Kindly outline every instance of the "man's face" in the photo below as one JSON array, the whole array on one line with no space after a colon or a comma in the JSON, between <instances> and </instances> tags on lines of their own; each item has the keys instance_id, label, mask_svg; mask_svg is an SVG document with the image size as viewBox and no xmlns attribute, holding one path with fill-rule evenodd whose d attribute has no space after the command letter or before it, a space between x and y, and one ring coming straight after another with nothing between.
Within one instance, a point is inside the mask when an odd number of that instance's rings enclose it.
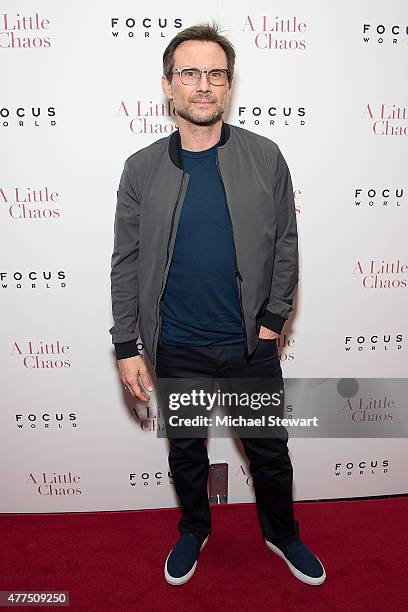
<instances>
[{"instance_id":1,"label":"man's face","mask_svg":"<svg viewBox=\"0 0 408 612\"><path fill-rule=\"evenodd\" d=\"M166 96L173 101L177 115L196 125L210 125L218 121L228 107L232 89L232 84L227 81L225 85L213 85L209 83L206 73L202 74L198 83L194 85L186 85L182 83L179 74L173 73L171 83L166 78L162 77L163 90ZM219 68L227 68L227 57L221 46L214 42L196 41L185 41L176 48L174 55L174 64L173 69L184 67L196 68L208 70Z\"/></svg>"}]
</instances>

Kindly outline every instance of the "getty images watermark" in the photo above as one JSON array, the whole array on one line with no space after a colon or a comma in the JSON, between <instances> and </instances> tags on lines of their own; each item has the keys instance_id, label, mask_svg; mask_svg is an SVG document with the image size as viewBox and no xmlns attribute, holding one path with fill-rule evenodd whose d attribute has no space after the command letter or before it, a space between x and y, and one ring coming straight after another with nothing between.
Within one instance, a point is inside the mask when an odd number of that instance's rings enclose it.
<instances>
[{"instance_id":1,"label":"getty images watermark","mask_svg":"<svg viewBox=\"0 0 408 612\"><path fill-rule=\"evenodd\" d=\"M198 407L207 411L220 407L231 409L235 407L248 408L254 411L259 411L263 408L271 407L280 409L283 399L283 390L270 394L266 392L242 393L217 391L212 393L194 389L189 392L174 392L169 395L168 407L169 411L178 411L182 408L189 407ZM212 416L200 414L193 416L182 416L178 414L169 414L168 423L173 427L255 427L296 426L305 427L318 426L318 417L307 418L283 417L273 414L261 414L257 416L246 416L242 414L233 415L229 414L216 414Z\"/></svg>"},{"instance_id":2,"label":"getty images watermark","mask_svg":"<svg viewBox=\"0 0 408 612\"><path fill-rule=\"evenodd\" d=\"M408 412L406 408L406 398L408 394L408 382L406 378L393 379L355 378L308 378L232 379L223 378L201 379L157 378L158 399L157 424L157 437L230 437L264 437L289 436L307 438L369 438L408 437Z\"/></svg>"},{"instance_id":3,"label":"getty images watermark","mask_svg":"<svg viewBox=\"0 0 408 612\"><path fill-rule=\"evenodd\" d=\"M217 389L213 379L194 380L190 379L159 379L158 383L161 412L161 418L158 423L158 437L206 437L210 434L215 437L287 437L286 426L311 428L318 427L318 418L314 416L306 418L291 417L284 414L285 394L282 378L252 379L217 379Z\"/></svg>"}]
</instances>

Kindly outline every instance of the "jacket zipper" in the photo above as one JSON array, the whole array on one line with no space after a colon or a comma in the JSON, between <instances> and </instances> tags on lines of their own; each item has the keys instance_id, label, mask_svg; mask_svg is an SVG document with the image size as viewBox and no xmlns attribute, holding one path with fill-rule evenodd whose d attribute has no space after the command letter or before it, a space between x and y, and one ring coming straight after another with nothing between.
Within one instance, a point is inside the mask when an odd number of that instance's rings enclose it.
<instances>
[{"instance_id":1,"label":"jacket zipper","mask_svg":"<svg viewBox=\"0 0 408 612\"><path fill-rule=\"evenodd\" d=\"M159 322L159 308L160 302L164 289L166 272L166 268L169 260L169 248L173 229L176 210L179 202L182 189L184 182L185 174L183 170L182 177L176 201L173 209L170 228L168 240L167 245L167 251L166 260L163 273L161 289L159 295L156 305L156 325L153 340L152 354L154 355L154 361L156 361L155 347L156 341L156 335L158 330Z\"/></svg>"},{"instance_id":2,"label":"jacket zipper","mask_svg":"<svg viewBox=\"0 0 408 612\"><path fill-rule=\"evenodd\" d=\"M241 282L244 280L238 268L236 249L235 243L234 230L226 193L224 182L221 173L219 165L218 156L218 150L216 153L216 164L219 177L221 181L224 193L224 196L226 207L231 225L232 230L233 242L235 258L235 268L236 266L235 275L238 279L238 283L237 281L238 288L240 305L241 315L244 330L245 340L245 351L248 356L248 346L246 325L243 307L242 301L241 286Z\"/></svg>"}]
</instances>

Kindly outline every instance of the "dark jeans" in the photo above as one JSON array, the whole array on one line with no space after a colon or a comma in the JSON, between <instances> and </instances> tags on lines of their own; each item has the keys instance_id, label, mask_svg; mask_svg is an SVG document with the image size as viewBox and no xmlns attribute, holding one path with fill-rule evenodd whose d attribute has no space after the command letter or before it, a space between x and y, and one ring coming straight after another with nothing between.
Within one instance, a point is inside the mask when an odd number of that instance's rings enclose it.
<instances>
[{"instance_id":1,"label":"dark jeans","mask_svg":"<svg viewBox=\"0 0 408 612\"><path fill-rule=\"evenodd\" d=\"M259 438L240 437L248 460L256 497L257 511L263 536L275 544L284 544L299 537L299 523L294 518L292 493L293 471L287 445L288 435L286 430L286 436ZM255 352L247 359L242 345L206 346L176 346L158 343L156 374L158 378L215 378L218 383L218 378L282 377L281 369L276 340L261 339ZM211 531L211 516L207 488L209 469L209 462L205 438L174 438L170 438L169 464L182 512L182 517L179 522L179 533L192 532L207 536Z\"/></svg>"}]
</instances>

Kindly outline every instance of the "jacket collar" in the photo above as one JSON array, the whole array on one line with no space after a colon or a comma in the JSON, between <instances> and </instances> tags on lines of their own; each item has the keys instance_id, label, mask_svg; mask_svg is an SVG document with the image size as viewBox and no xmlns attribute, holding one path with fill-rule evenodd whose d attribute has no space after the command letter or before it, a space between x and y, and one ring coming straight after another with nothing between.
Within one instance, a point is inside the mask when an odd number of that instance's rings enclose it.
<instances>
[{"instance_id":1,"label":"jacket collar","mask_svg":"<svg viewBox=\"0 0 408 612\"><path fill-rule=\"evenodd\" d=\"M178 127L170 136L169 141L169 155L171 160L178 168L183 169L182 158L182 151L181 140L180 135ZM222 121L222 125L220 139L217 144L217 146L221 146L225 144L228 140L230 136L230 128L229 124Z\"/></svg>"}]
</instances>

